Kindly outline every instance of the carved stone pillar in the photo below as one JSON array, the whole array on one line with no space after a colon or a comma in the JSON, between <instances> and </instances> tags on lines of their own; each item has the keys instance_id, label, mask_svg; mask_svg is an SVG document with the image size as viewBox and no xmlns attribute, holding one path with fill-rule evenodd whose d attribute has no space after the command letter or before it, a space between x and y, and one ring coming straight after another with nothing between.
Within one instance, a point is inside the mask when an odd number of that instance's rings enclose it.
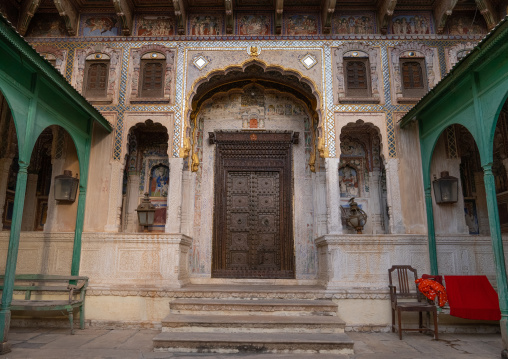
<instances>
[{"instance_id":1,"label":"carved stone pillar","mask_svg":"<svg viewBox=\"0 0 508 359\"><path fill-rule=\"evenodd\" d=\"M138 222L136 209L138 205L139 197L139 193L140 177L138 173L129 173L128 178L126 197L126 226L125 228L126 232L137 232L138 228Z\"/></svg>"},{"instance_id":2,"label":"carved stone pillar","mask_svg":"<svg viewBox=\"0 0 508 359\"><path fill-rule=\"evenodd\" d=\"M111 170L110 185L108 205L108 216L107 223L104 229L109 232L120 232L120 227L122 211L122 202L123 198L122 193L123 171L123 165L118 161L111 161Z\"/></svg>"},{"instance_id":3,"label":"carved stone pillar","mask_svg":"<svg viewBox=\"0 0 508 359\"><path fill-rule=\"evenodd\" d=\"M487 205L485 188L484 177L483 172L474 172L474 178L476 190L476 209L478 221L479 230L480 234L485 235L490 235L489 221L488 214L488 209Z\"/></svg>"},{"instance_id":4,"label":"carved stone pillar","mask_svg":"<svg viewBox=\"0 0 508 359\"><path fill-rule=\"evenodd\" d=\"M3 218L4 209L6 194L9 171L12 162L12 158L9 157L5 158L1 158L0 161L0 218ZM3 223L0 219L0 232L3 228Z\"/></svg>"},{"instance_id":5,"label":"carved stone pillar","mask_svg":"<svg viewBox=\"0 0 508 359\"><path fill-rule=\"evenodd\" d=\"M372 225L372 234L381 234L385 233L383 223L383 214L381 206L381 186L380 182L381 174L379 169L374 169L370 174L369 178L370 196L370 213L366 213L369 215Z\"/></svg>"},{"instance_id":6,"label":"carved stone pillar","mask_svg":"<svg viewBox=\"0 0 508 359\"><path fill-rule=\"evenodd\" d=\"M182 197L183 163L183 158L169 158L170 175L169 184L169 188L167 200L167 216L165 230L166 233L181 233L182 207Z\"/></svg>"},{"instance_id":7,"label":"carved stone pillar","mask_svg":"<svg viewBox=\"0 0 508 359\"><path fill-rule=\"evenodd\" d=\"M46 222L44 226L44 231L47 232L58 231L57 210L58 210L57 203L54 196L54 185L53 181L56 176L62 174L64 169L65 159L61 158L59 159L52 159L52 172L51 177L52 179L51 184L50 191L48 195L48 202L47 217Z\"/></svg>"},{"instance_id":8,"label":"carved stone pillar","mask_svg":"<svg viewBox=\"0 0 508 359\"><path fill-rule=\"evenodd\" d=\"M387 197L389 216L389 225L390 233L397 234L405 233L405 229L402 214L401 201L399 180L398 167L398 158L389 158L386 162Z\"/></svg>"},{"instance_id":9,"label":"carved stone pillar","mask_svg":"<svg viewBox=\"0 0 508 359\"><path fill-rule=\"evenodd\" d=\"M338 171L338 167L340 160L339 158L325 158L326 182L326 188L327 192L326 196L327 202L327 212L328 220L327 225L329 234L338 234L343 233L341 218L340 207L339 176Z\"/></svg>"},{"instance_id":10,"label":"carved stone pillar","mask_svg":"<svg viewBox=\"0 0 508 359\"><path fill-rule=\"evenodd\" d=\"M21 229L23 231L33 231L34 229L35 218L37 209L37 185L38 175L30 173L27 178L27 184L25 197L24 208Z\"/></svg>"}]
</instances>

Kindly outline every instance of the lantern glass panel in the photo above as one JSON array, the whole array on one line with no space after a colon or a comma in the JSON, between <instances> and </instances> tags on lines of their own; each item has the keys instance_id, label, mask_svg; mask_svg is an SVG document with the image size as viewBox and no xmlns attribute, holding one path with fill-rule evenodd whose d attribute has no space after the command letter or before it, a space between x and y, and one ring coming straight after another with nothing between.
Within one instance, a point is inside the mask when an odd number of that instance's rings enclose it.
<instances>
[{"instance_id":1,"label":"lantern glass panel","mask_svg":"<svg viewBox=\"0 0 508 359\"><path fill-rule=\"evenodd\" d=\"M155 211L149 211L147 214L147 225L153 225L154 221L154 219Z\"/></svg>"},{"instance_id":2,"label":"lantern glass panel","mask_svg":"<svg viewBox=\"0 0 508 359\"><path fill-rule=\"evenodd\" d=\"M54 190L55 200L60 201L69 201L74 202L76 198L77 188L78 188L79 180L68 175L61 175L54 178Z\"/></svg>"},{"instance_id":3,"label":"lantern glass panel","mask_svg":"<svg viewBox=\"0 0 508 359\"><path fill-rule=\"evenodd\" d=\"M434 194L436 203L440 204L443 203L456 203L458 200L458 178L451 176L449 176L447 172L443 172L440 178L433 181Z\"/></svg>"},{"instance_id":4,"label":"lantern glass panel","mask_svg":"<svg viewBox=\"0 0 508 359\"><path fill-rule=\"evenodd\" d=\"M147 212L145 211L138 211L138 216L139 224L142 226L147 226Z\"/></svg>"}]
</instances>

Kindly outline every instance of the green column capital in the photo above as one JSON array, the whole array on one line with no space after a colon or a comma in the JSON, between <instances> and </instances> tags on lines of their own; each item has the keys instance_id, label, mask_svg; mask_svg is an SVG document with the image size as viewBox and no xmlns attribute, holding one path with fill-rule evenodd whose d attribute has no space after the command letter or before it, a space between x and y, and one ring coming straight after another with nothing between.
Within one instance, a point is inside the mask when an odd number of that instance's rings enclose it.
<instances>
[{"instance_id":1,"label":"green column capital","mask_svg":"<svg viewBox=\"0 0 508 359\"><path fill-rule=\"evenodd\" d=\"M484 176L493 176L492 167L493 167L492 163L487 163L489 164L482 165L483 170L484 172Z\"/></svg>"}]
</instances>

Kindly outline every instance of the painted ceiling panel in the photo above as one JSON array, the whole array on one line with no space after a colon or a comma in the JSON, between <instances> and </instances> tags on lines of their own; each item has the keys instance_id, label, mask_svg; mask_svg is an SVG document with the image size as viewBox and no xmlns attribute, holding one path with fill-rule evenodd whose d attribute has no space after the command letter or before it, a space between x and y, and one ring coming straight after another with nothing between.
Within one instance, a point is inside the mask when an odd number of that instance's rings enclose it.
<instances>
[{"instance_id":1,"label":"painted ceiling panel","mask_svg":"<svg viewBox=\"0 0 508 359\"><path fill-rule=\"evenodd\" d=\"M234 4L238 7L268 7L271 9L274 5L275 1L273 0L236 0Z\"/></svg>"},{"instance_id":2,"label":"painted ceiling panel","mask_svg":"<svg viewBox=\"0 0 508 359\"><path fill-rule=\"evenodd\" d=\"M319 6L321 5L321 1L319 0L285 0L284 3L284 7L289 6L287 7L296 6Z\"/></svg>"},{"instance_id":3,"label":"painted ceiling panel","mask_svg":"<svg viewBox=\"0 0 508 359\"><path fill-rule=\"evenodd\" d=\"M188 0L188 2L189 6L194 7L211 7L224 6L224 0ZM168 1L170 0L165 0Z\"/></svg>"}]
</instances>

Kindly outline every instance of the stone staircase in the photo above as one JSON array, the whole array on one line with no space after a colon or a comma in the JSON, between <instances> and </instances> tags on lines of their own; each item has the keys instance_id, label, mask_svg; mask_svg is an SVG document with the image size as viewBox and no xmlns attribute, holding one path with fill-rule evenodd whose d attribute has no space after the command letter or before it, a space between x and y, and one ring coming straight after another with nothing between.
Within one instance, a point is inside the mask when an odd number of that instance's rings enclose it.
<instances>
[{"instance_id":1,"label":"stone staircase","mask_svg":"<svg viewBox=\"0 0 508 359\"><path fill-rule=\"evenodd\" d=\"M214 353L233 353L244 352L267 353L300 353L353 354L353 342L344 332L345 323L337 316L337 304L328 299L299 299L296 294L288 295L283 293L276 295L269 290L266 296L250 287L251 291L229 296L222 291L213 292L199 298L188 297L175 299L170 302L170 313L162 322L162 332L153 339L154 351Z\"/></svg>"}]
</instances>

